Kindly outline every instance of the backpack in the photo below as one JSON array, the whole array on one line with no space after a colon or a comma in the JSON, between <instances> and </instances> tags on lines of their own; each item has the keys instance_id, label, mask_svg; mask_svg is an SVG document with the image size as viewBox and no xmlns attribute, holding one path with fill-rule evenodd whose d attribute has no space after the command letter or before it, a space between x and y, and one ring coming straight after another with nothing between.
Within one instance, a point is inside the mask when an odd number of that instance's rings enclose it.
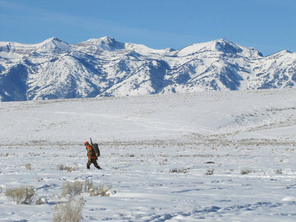
<instances>
[{"instance_id":1,"label":"backpack","mask_svg":"<svg viewBox=\"0 0 296 222\"><path fill-rule=\"evenodd\" d=\"M99 157L100 156L100 152L99 148L98 143L94 143L93 145L92 143L92 147L95 153L96 157Z\"/></svg>"},{"instance_id":2,"label":"backpack","mask_svg":"<svg viewBox=\"0 0 296 222\"><path fill-rule=\"evenodd\" d=\"M92 143L92 141L90 138L91 144L91 145L95 153L96 157L99 157L100 156L100 152L98 143Z\"/></svg>"}]
</instances>

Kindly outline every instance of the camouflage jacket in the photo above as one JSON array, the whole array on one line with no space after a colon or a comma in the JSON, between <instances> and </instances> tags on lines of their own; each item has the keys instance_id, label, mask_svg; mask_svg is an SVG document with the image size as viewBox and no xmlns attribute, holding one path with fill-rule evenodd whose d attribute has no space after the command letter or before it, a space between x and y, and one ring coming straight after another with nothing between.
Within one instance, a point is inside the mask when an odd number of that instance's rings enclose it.
<instances>
[{"instance_id":1,"label":"camouflage jacket","mask_svg":"<svg viewBox=\"0 0 296 222\"><path fill-rule=\"evenodd\" d=\"M93 149L91 146L92 145L89 145L86 147L87 151L87 155L90 162L91 160L92 159L97 159L97 158Z\"/></svg>"}]
</instances>

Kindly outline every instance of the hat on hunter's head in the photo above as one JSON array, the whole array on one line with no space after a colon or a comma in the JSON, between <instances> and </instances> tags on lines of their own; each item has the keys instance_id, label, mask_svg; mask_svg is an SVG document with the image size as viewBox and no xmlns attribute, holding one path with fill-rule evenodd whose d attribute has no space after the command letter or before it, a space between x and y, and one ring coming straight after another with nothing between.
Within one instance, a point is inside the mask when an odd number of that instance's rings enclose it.
<instances>
[{"instance_id":1,"label":"hat on hunter's head","mask_svg":"<svg viewBox=\"0 0 296 222\"><path fill-rule=\"evenodd\" d=\"M85 140L84 145L89 145L88 141L86 141Z\"/></svg>"}]
</instances>

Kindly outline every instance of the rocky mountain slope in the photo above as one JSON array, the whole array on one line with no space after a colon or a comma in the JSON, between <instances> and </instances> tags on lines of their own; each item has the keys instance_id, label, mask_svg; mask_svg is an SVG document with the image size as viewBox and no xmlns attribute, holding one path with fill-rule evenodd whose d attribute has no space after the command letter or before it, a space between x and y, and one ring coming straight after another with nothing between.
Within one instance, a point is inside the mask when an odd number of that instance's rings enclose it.
<instances>
[{"instance_id":1,"label":"rocky mountain slope","mask_svg":"<svg viewBox=\"0 0 296 222\"><path fill-rule=\"evenodd\" d=\"M296 53L284 51L265 57L257 50L253 48L242 47L225 39L219 39L215 41L191 45L179 50L170 49L157 50L149 48L143 45L119 42L109 36L98 39L93 39L73 45L67 43L56 38L50 38L41 43L33 45L8 42L0 42L0 101L18 101L44 99L73 98L80 98L102 96L127 96L155 94L192 92L216 90L248 90L274 88L283 88L294 87L296 82Z\"/></svg>"}]
</instances>

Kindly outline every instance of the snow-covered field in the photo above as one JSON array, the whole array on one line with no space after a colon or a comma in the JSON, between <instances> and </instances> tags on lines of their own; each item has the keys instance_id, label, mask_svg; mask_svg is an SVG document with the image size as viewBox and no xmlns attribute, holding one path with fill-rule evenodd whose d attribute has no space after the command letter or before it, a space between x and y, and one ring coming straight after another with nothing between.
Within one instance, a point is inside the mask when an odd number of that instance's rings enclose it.
<instances>
[{"instance_id":1,"label":"snow-covered field","mask_svg":"<svg viewBox=\"0 0 296 222\"><path fill-rule=\"evenodd\" d=\"M85 201L81 221L265 221L296 221L296 153L295 149L296 131L296 89L280 90L236 92L208 92L192 94L180 94L139 97L82 99L0 103L0 221L52 221L53 215L52 209L55 204L67 202L67 197L61 198L63 182L92 180L95 186L112 186L109 197L90 196L86 191L81 194ZM5 195L7 187L17 187L29 185L35 187L35 200L43 200L45 204L17 204ZM100 144L101 156L98 161L103 170L99 171L92 165L90 170L86 169L87 156L83 143L91 137ZM61 164L74 168L71 172L57 169Z\"/></svg>"}]
</instances>

